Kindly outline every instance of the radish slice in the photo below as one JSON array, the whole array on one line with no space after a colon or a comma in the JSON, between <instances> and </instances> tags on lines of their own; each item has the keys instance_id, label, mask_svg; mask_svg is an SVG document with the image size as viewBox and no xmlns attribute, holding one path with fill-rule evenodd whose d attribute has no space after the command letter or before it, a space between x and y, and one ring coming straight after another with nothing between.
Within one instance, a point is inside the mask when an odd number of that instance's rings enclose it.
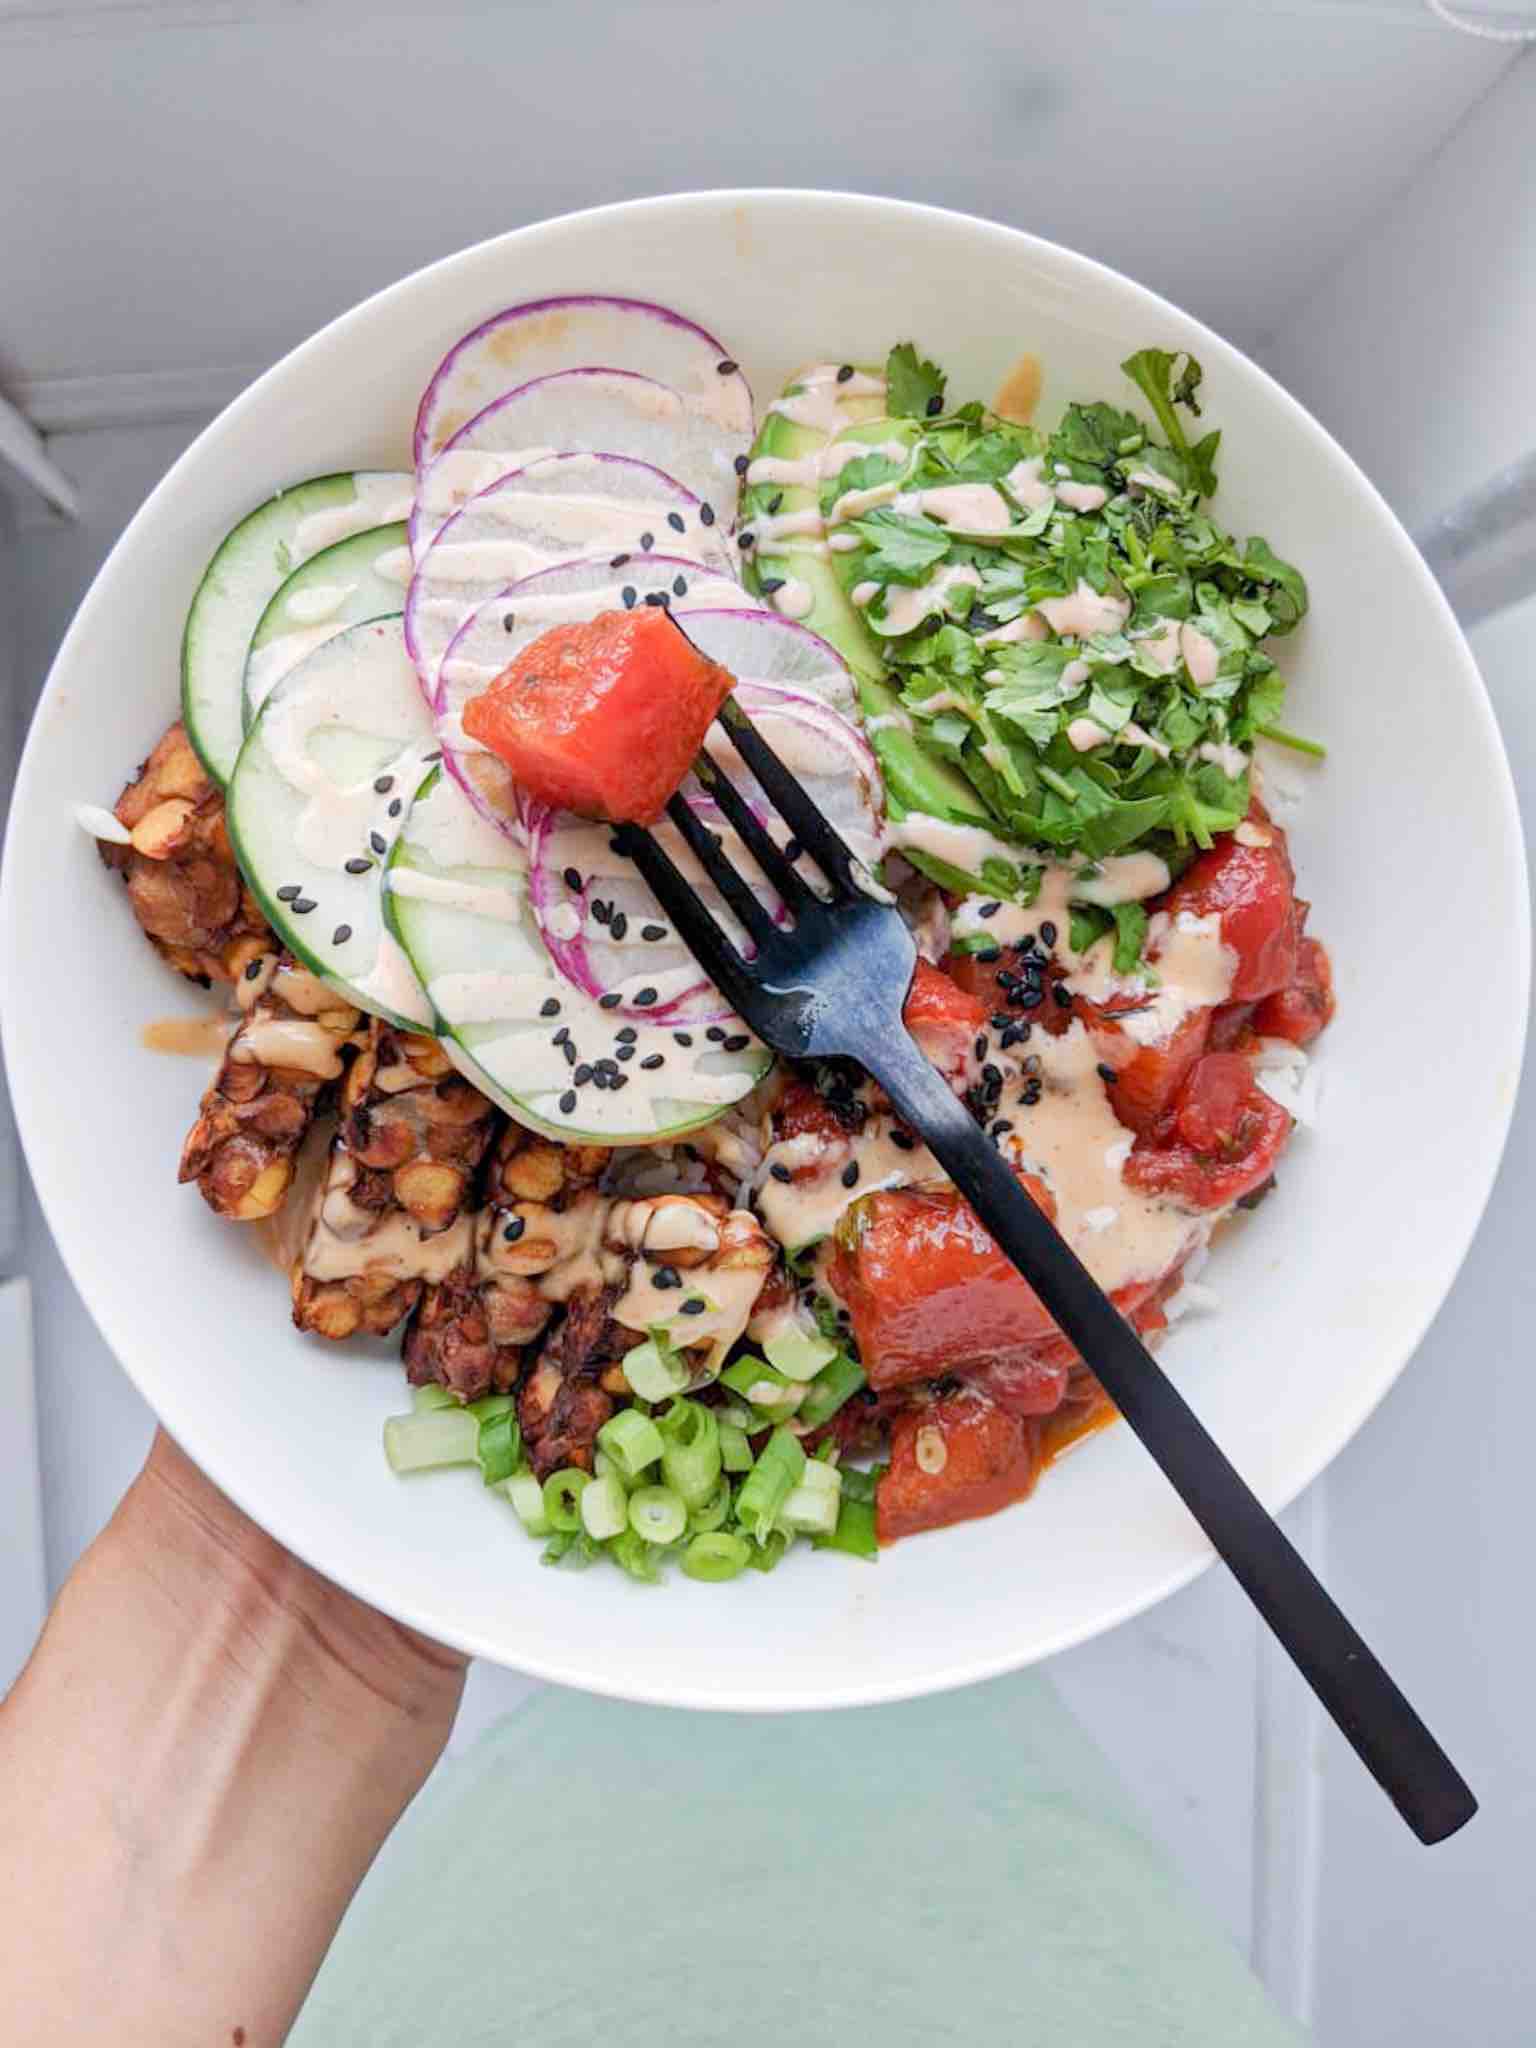
<instances>
[{"instance_id":1,"label":"radish slice","mask_svg":"<svg viewBox=\"0 0 1536 2048\"><path fill-rule=\"evenodd\" d=\"M745 452L754 434L750 389L727 350L702 328L663 307L631 298L570 296L528 302L497 313L457 342L437 367L420 402L413 450L418 475L464 425L506 392L581 363L632 371L669 385L694 412L716 424L723 437L734 439L737 452Z\"/></svg>"},{"instance_id":2,"label":"radish slice","mask_svg":"<svg viewBox=\"0 0 1536 2048\"><path fill-rule=\"evenodd\" d=\"M411 545L418 556L458 507L506 474L552 452L619 455L647 462L678 481L704 505L703 524L734 529L739 485L735 465L746 444L667 385L629 371L579 367L540 378L501 397L464 425L420 474L411 519Z\"/></svg>"},{"instance_id":3,"label":"radish slice","mask_svg":"<svg viewBox=\"0 0 1536 2048\"><path fill-rule=\"evenodd\" d=\"M444 651L475 606L519 581L566 561L603 558L620 567L629 556L668 548L734 579L735 563L729 540L701 519L700 502L671 477L645 463L607 453L547 456L502 478L468 502L443 527L418 560L406 602L406 639L430 702Z\"/></svg>"},{"instance_id":4,"label":"radish slice","mask_svg":"<svg viewBox=\"0 0 1536 2048\"><path fill-rule=\"evenodd\" d=\"M839 714L855 712L856 696L851 674L833 645L803 625L765 609L746 605L717 609L690 599L685 608L689 611L688 634L703 653L729 670L739 681L757 681L785 687L819 700Z\"/></svg>"},{"instance_id":5,"label":"radish slice","mask_svg":"<svg viewBox=\"0 0 1536 2048\"><path fill-rule=\"evenodd\" d=\"M501 590L469 613L443 654L437 673L435 715L449 770L485 816L516 838L520 833L516 793L503 763L463 734L462 711L467 698L485 689L527 645L551 626L653 599L680 607L690 598L709 606L740 605L743 593L729 577L696 561L665 555L644 555L615 567L611 556L559 564Z\"/></svg>"}]
</instances>

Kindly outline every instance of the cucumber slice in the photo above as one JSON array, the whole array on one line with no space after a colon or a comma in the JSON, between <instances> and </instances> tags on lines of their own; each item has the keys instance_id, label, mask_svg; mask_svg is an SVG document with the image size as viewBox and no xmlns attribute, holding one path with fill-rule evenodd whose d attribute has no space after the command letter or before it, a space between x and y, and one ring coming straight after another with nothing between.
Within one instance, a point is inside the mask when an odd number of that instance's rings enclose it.
<instances>
[{"instance_id":1,"label":"cucumber slice","mask_svg":"<svg viewBox=\"0 0 1536 2048\"><path fill-rule=\"evenodd\" d=\"M431 1028L432 1012L398 943L384 925L381 875L413 793L436 754L435 734L396 615L347 627L312 651L269 695L239 754L227 795L228 826L238 861L275 932L312 972L359 1006L407 1029Z\"/></svg>"},{"instance_id":2,"label":"cucumber slice","mask_svg":"<svg viewBox=\"0 0 1536 2048\"><path fill-rule=\"evenodd\" d=\"M563 1141L623 1145L672 1140L712 1120L756 1085L771 1063L771 1053L756 1040L729 1052L699 1030L620 1019L557 973L540 939L529 908L525 855L477 814L452 778L435 770L421 786L391 857L384 905L390 925L430 996L446 1052L465 1076L522 1124ZM610 1059L625 1081L618 1090L574 1081L576 1071ZM567 1039L576 1048L574 1063L562 1049ZM678 1044L678 1029L693 1043Z\"/></svg>"},{"instance_id":3,"label":"cucumber slice","mask_svg":"<svg viewBox=\"0 0 1536 2048\"><path fill-rule=\"evenodd\" d=\"M222 788L229 782L243 739L243 683L250 640L268 604L288 576L312 556L359 531L408 518L413 496L413 479L395 472L345 472L311 479L280 493L254 510L232 530L211 559L189 609L182 642L182 708L186 729L206 769Z\"/></svg>"},{"instance_id":4,"label":"cucumber slice","mask_svg":"<svg viewBox=\"0 0 1536 2048\"><path fill-rule=\"evenodd\" d=\"M282 584L267 605L252 636L246 660L243 688L243 725L248 732L271 690L299 661L346 626L400 612L411 573L407 525L404 521L368 529L313 555Z\"/></svg>"}]
</instances>

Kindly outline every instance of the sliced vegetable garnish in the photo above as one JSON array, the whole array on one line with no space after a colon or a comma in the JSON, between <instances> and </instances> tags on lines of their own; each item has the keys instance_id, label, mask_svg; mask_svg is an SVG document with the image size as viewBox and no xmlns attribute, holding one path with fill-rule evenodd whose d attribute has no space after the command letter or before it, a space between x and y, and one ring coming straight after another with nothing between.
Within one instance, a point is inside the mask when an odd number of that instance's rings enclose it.
<instances>
[{"instance_id":1,"label":"sliced vegetable garnish","mask_svg":"<svg viewBox=\"0 0 1536 2048\"><path fill-rule=\"evenodd\" d=\"M381 877L407 808L435 750L433 727L421 699L396 617L347 627L310 653L269 696L243 747L227 795L227 826L247 880L272 926L298 958L351 1001L406 1028L423 1029L433 1016L405 955L385 925Z\"/></svg>"},{"instance_id":2,"label":"sliced vegetable garnish","mask_svg":"<svg viewBox=\"0 0 1536 2048\"><path fill-rule=\"evenodd\" d=\"M803 1478L808 1461L799 1441L786 1427L777 1427L739 1490L736 1507L737 1521L761 1548L767 1546L775 1534L783 1508Z\"/></svg>"},{"instance_id":3,"label":"sliced vegetable garnish","mask_svg":"<svg viewBox=\"0 0 1536 2048\"><path fill-rule=\"evenodd\" d=\"M242 719L247 732L274 686L311 651L347 626L401 612L411 575L406 525L401 522L368 529L320 550L289 575L269 601L252 635L244 669Z\"/></svg>"},{"instance_id":4,"label":"sliced vegetable garnish","mask_svg":"<svg viewBox=\"0 0 1536 2048\"><path fill-rule=\"evenodd\" d=\"M189 609L182 643L182 709L187 732L209 773L221 787L229 782L244 737L243 690L248 648L266 606L292 572L314 555L351 535L406 518L412 506L412 479L399 473L358 471L321 476L290 487L257 507L230 532L210 561Z\"/></svg>"}]
</instances>

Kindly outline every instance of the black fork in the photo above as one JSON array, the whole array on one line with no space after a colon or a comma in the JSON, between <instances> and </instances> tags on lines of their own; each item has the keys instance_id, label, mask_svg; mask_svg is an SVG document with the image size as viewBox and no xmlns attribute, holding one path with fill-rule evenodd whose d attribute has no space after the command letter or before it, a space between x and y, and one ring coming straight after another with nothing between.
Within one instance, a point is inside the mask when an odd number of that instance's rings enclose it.
<instances>
[{"instance_id":1,"label":"black fork","mask_svg":"<svg viewBox=\"0 0 1536 2048\"><path fill-rule=\"evenodd\" d=\"M757 949L750 961L732 942L655 837L634 825L619 827L615 843L635 864L714 984L766 1044L790 1058L852 1058L879 1083L902 1118L917 1131L1098 1378L1342 1731L1421 1841L1433 1844L1458 1830L1477 1811L1474 1796L1409 1703L1143 1345L910 1036L902 1015L917 956L913 937L895 908L871 895L849 848L735 702L728 698L718 719L738 755L829 886L825 897L806 882L727 775L704 753L695 771L788 912L788 923L777 922L713 834L678 796L668 814Z\"/></svg>"}]
</instances>

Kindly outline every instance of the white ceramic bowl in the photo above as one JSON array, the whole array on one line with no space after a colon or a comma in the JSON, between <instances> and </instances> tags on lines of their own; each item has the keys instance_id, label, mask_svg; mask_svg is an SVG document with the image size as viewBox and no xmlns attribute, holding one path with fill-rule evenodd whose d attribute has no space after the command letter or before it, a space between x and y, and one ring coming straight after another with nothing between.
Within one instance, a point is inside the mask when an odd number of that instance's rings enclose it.
<instances>
[{"instance_id":1,"label":"white ceramic bowl","mask_svg":"<svg viewBox=\"0 0 1536 2048\"><path fill-rule=\"evenodd\" d=\"M1220 1245L1207 1274L1224 1306L1181 1327L1163 1355L1206 1421L1272 1508L1289 1501L1349 1439L1404 1365L1451 1284L1489 1192L1514 1097L1527 1006L1528 910L1512 786L1482 682L1436 586L1375 490L1315 422L1248 360L1181 312L1095 263L1003 227L897 202L819 193L748 192L662 198L557 220L476 247L401 282L329 326L262 378L201 436L138 513L79 610L42 699L20 774L6 852L0 980L12 1091L36 1184L76 1285L135 1382L189 1451L260 1522L329 1576L436 1637L544 1677L631 1698L712 1708L785 1709L872 1702L960 1684L1027 1663L1112 1626L1190 1579L1210 1555L1200 1533L1126 1430L1109 1431L1050 1473L1031 1503L997 1518L902 1544L875 1567L809 1555L733 1586L637 1589L615 1572L550 1572L504 1509L463 1472L398 1482L379 1451L381 1419L405 1405L399 1368L295 1335L280 1275L174 1179L178 1147L203 1078L196 1066L141 1049L144 1021L186 1003L70 815L73 800L110 801L175 709L181 622L204 561L229 524L278 485L336 467L404 465L423 379L451 340L503 304L568 291L632 293L675 305L724 338L764 403L802 360L876 358L908 335L948 368L952 392L987 396L1022 349L1044 358L1046 420L1070 398L1133 398L1116 365L1144 343L1193 349L1205 363L1208 417L1225 430L1221 514L1238 533L1261 532L1311 579L1312 619L1281 651L1294 686L1293 723L1329 743L1326 768L1289 772L1308 792L1293 838L1301 888L1336 961L1341 1012L1325 1042L1322 1124L1294 1141L1274 1200Z\"/></svg>"}]
</instances>

